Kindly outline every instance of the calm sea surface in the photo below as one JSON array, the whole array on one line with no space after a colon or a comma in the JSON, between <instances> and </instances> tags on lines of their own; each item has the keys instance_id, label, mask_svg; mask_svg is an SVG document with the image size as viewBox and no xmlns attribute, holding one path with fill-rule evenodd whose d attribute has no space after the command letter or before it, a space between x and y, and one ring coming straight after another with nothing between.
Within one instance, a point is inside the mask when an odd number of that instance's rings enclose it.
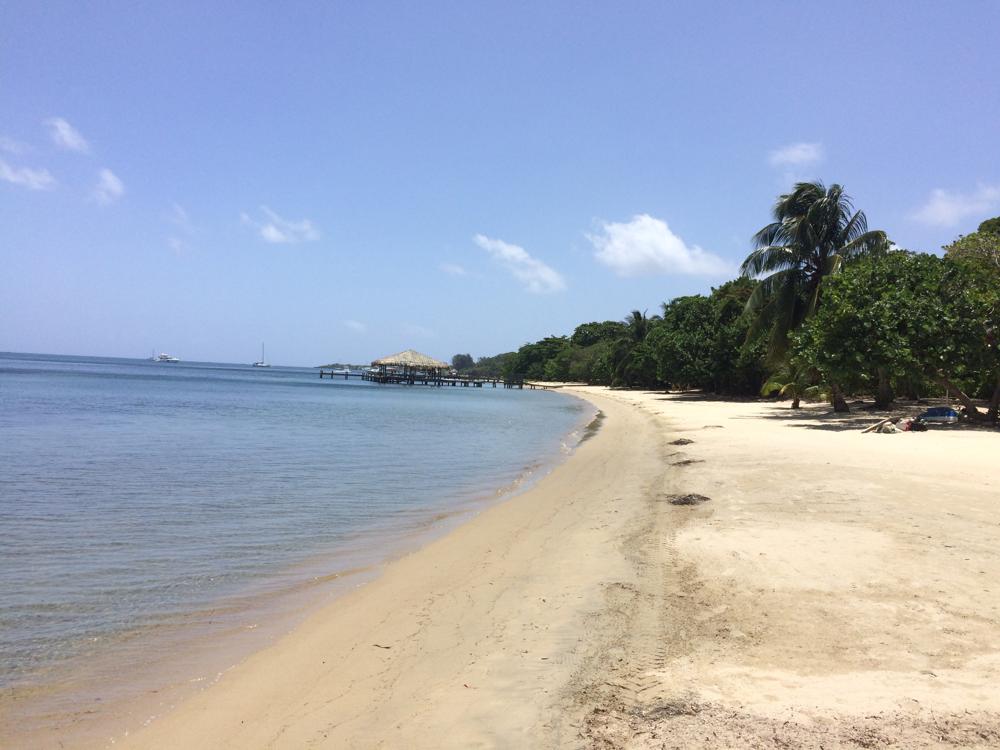
<instances>
[{"instance_id":1,"label":"calm sea surface","mask_svg":"<svg viewBox=\"0 0 1000 750\"><path fill-rule=\"evenodd\" d=\"M338 565L370 563L389 555L392 542L450 512L477 506L557 458L589 415L577 400L542 391L378 386L355 380L319 380L316 370L200 363L169 364L135 360L0 353L0 686L28 684L77 656L113 649L132 633L184 621L233 597L264 595L300 585L304 578L334 572Z\"/></svg>"}]
</instances>

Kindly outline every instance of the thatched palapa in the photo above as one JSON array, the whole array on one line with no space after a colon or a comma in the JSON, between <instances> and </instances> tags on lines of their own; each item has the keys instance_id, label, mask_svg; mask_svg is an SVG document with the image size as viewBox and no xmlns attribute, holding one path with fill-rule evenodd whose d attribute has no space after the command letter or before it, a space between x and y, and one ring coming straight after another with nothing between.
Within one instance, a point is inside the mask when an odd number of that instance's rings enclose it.
<instances>
[{"instance_id":1,"label":"thatched palapa","mask_svg":"<svg viewBox=\"0 0 1000 750\"><path fill-rule=\"evenodd\" d=\"M378 368L378 372L372 375L369 379L382 383L392 383L413 385L418 382L428 385L441 385L443 376L450 366L446 363L411 349L373 361L372 365Z\"/></svg>"},{"instance_id":2,"label":"thatched palapa","mask_svg":"<svg viewBox=\"0 0 1000 750\"><path fill-rule=\"evenodd\" d=\"M372 362L372 366L387 367L400 367L404 368L433 370L448 369L451 365L411 349L379 359Z\"/></svg>"}]
</instances>

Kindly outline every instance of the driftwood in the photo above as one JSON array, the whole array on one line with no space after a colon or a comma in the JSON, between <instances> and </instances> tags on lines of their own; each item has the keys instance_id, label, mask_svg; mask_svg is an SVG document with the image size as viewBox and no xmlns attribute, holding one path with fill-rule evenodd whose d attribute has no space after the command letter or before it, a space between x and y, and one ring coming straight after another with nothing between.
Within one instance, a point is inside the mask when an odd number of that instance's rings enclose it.
<instances>
[{"instance_id":1,"label":"driftwood","mask_svg":"<svg viewBox=\"0 0 1000 750\"><path fill-rule=\"evenodd\" d=\"M892 419L884 419L879 422L863 430L862 433L863 434L869 433L877 430L886 424L892 423Z\"/></svg>"}]
</instances>

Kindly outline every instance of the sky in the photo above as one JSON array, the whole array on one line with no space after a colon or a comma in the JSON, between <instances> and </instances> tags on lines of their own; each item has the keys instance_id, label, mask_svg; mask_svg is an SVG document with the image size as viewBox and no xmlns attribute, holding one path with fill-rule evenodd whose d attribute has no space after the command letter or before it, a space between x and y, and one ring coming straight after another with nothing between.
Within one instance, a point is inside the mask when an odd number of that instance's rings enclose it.
<instances>
[{"instance_id":1,"label":"sky","mask_svg":"<svg viewBox=\"0 0 1000 750\"><path fill-rule=\"evenodd\" d=\"M734 276L779 195L806 178L843 184L870 223L907 249L934 251L1000 211L1000 2L755 3L669 2L390 2L258 3L6 2L0 15L0 351L139 357L162 351L193 361L252 362L264 341L274 364L362 363L410 347L446 360L458 352L489 356L591 320L622 319L632 308L653 312L674 296L704 292Z\"/></svg>"}]
</instances>

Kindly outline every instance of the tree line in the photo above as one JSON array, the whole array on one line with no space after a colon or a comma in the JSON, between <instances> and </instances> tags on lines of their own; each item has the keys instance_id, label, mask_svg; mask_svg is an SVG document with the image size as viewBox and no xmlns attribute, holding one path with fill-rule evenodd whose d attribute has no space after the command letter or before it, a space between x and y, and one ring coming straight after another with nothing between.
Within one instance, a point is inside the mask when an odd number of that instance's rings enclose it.
<instances>
[{"instance_id":1,"label":"tree line","mask_svg":"<svg viewBox=\"0 0 1000 750\"><path fill-rule=\"evenodd\" d=\"M877 406L887 409L897 396L911 398L949 394L960 400L970 418L998 420L1000 398L1000 217L984 221L974 233L959 237L939 255L899 249L882 230L869 230L864 211L856 211L842 186L807 181L776 200L770 222L753 237L753 249L742 264L739 277L701 294L673 298L652 315L634 309L624 320L582 323L568 336L550 336L507 353L474 361L470 355L456 355L452 364L463 373L517 379L582 382L620 387L695 389L722 395L779 395L792 399L793 408L804 398L829 400L836 411L847 411L847 395L874 396Z\"/></svg>"}]
</instances>

